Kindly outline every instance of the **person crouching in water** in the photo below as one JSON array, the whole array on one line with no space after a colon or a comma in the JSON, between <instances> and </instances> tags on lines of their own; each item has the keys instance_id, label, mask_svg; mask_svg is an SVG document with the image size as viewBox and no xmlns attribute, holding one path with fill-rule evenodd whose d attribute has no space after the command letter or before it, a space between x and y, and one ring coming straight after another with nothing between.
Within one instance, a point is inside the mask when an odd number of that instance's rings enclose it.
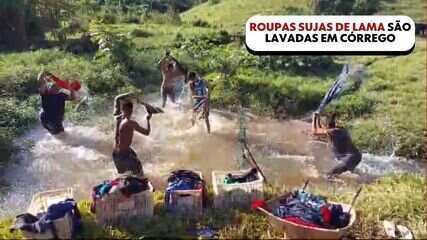
<instances>
[{"instance_id":1,"label":"person crouching in water","mask_svg":"<svg viewBox=\"0 0 427 240\"><path fill-rule=\"evenodd\" d=\"M195 72L190 72L188 76L189 85L190 87L193 104L192 126L194 126L198 116L200 112L201 114L200 119L205 118L206 127L209 134L210 133L209 110L209 90L206 82L199 77Z\"/></svg>"},{"instance_id":2,"label":"person crouching in water","mask_svg":"<svg viewBox=\"0 0 427 240\"><path fill-rule=\"evenodd\" d=\"M360 162L362 158L362 156L360 152L353 143L351 139L350 135L346 129L341 127L336 126L336 113L332 114L327 126L322 126L320 121L320 117L318 113L314 113L312 121L312 131L313 135L322 137L323 136L329 136L329 139L332 144L332 149L335 157L339 162L335 167L328 172L328 178L331 178L341 174L342 173L348 171L353 171Z\"/></svg>"},{"instance_id":3,"label":"person crouching in water","mask_svg":"<svg viewBox=\"0 0 427 240\"><path fill-rule=\"evenodd\" d=\"M80 83L77 81L70 81L62 80L50 73L43 70L38 76L38 81L40 85L39 89L39 93L41 97L41 105L42 109L39 115L42 126L46 129L52 134L56 134L60 133L64 131L63 123L65 110L65 101L70 100L74 100L78 99L77 94L81 87Z\"/></svg>"},{"instance_id":4,"label":"person crouching in water","mask_svg":"<svg viewBox=\"0 0 427 240\"><path fill-rule=\"evenodd\" d=\"M115 142L112 156L115 165L119 174L122 174L130 171L134 175L142 177L144 175L142 165L135 152L130 146L132 143L134 131L147 136L150 134L151 128L150 126L151 112L147 111L148 113L146 116L147 124L147 128L143 128L135 121L131 119L133 110L133 103L127 99L133 95L131 94L123 94L115 97L115 110L114 115L116 116L115 135Z\"/></svg>"}]
</instances>

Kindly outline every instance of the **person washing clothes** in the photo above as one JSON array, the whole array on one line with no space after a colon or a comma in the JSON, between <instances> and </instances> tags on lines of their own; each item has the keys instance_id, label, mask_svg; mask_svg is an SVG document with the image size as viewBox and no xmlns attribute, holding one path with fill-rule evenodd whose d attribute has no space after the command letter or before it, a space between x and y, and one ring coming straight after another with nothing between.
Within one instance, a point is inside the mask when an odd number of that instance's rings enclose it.
<instances>
[{"instance_id":1,"label":"person washing clothes","mask_svg":"<svg viewBox=\"0 0 427 240\"><path fill-rule=\"evenodd\" d=\"M189 72L188 79L190 88L192 96L193 104L192 126L194 126L197 119L198 114L201 113L201 118L205 119L206 126L208 133L210 133L209 110L209 90L206 82L199 77L195 72Z\"/></svg>"},{"instance_id":2,"label":"person washing clothes","mask_svg":"<svg viewBox=\"0 0 427 240\"><path fill-rule=\"evenodd\" d=\"M115 99L115 107L114 114L116 123L115 128L115 138L114 149L112 155L113 160L119 174L125 173L129 171L134 175L142 177L144 174L141 163L135 152L130 146L132 143L134 131L147 136L149 135L151 130L150 121L153 113L147 109L146 122L147 120L147 128L143 128L135 121L131 119L133 111L133 102L130 100L136 96L132 93L118 95Z\"/></svg>"},{"instance_id":3,"label":"person washing clothes","mask_svg":"<svg viewBox=\"0 0 427 240\"><path fill-rule=\"evenodd\" d=\"M166 105L167 98L169 97L172 102L175 103L177 93L180 89L179 88L184 85L187 81L186 79L187 71L175 58L171 56L169 51L165 51L165 56L158 62L162 74L162 78L163 78L161 86L162 105L163 109Z\"/></svg>"},{"instance_id":4,"label":"person washing clothes","mask_svg":"<svg viewBox=\"0 0 427 240\"><path fill-rule=\"evenodd\" d=\"M361 153L353 143L349 133L345 128L340 127L336 126L336 113L332 114L327 126L322 126L320 119L320 115L314 112L312 120L312 131L313 135L318 136L328 136L330 141L332 144L333 151L335 158L340 162L328 172L328 178L330 178L341 174L347 171L353 171L360 162L362 158Z\"/></svg>"},{"instance_id":5,"label":"person washing clothes","mask_svg":"<svg viewBox=\"0 0 427 240\"><path fill-rule=\"evenodd\" d=\"M42 125L46 129L52 134L56 134L60 133L64 131L63 123L65 110L65 101L70 100L76 100L79 98L77 93L81 88L81 84L77 81L69 81L60 79L49 72L43 70L38 76L38 81L40 85L39 89L39 93L41 97L41 110L39 116Z\"/></svg>"}]
</instances>

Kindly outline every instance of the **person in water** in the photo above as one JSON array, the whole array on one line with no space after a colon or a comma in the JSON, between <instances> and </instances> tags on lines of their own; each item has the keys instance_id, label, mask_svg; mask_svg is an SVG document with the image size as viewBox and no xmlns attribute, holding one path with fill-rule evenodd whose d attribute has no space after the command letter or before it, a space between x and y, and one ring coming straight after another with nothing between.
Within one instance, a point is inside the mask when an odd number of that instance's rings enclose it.
<instances>
[{"instance_id":1,"label":"person in water","mask_svg":"<svg viewBox=\"0 0 427 240\"><path fill-rule=\"evenodd\" d=\"M131 119L133 110L133 103L129 100L134 94L123 94L115 97L115 109L114 113L116 122L115 129L115 142L112 156L115 165L119 174L125 173L130 171L133 175L142 176L144 175L142 165L135 152L130 146L132 143L134 131L147 136L149 135L151 130L150 121L152 114L149 110L147 113L146 117L147 123L147 128L143 128L135 121Z\"/></svg>"},{"instance_id":2,"label":"person in water","mask_svg":"<svg viewBox=\"0 0 427 240\"><path fill-rule=\"evenodd\" d=\"M346 129L341 127L336 126L336 113L332 114L327 126L322 126L320 121L320 117L318 113L314 113L312 121L312 131L313 135L322 137L323 136L328 136L332 146L333 151L335 158L340 162L328 172L328 178L333 177L347 171L353 171L360 162L362 158L362 156L360 152L353 143L351 139L350 135Z\"/></svg>"},{"instance_id":3,"label":"person in water","mask_svg":"<svg viewBox=\"0 0 427 240\"><path fill-rule=\"evenodd\" d=\"M186 82L186 71L179 63L175 58L171 56L169 51L166 51L165 56L161 59L159 63L163 79L161 87L162 105L163 109L166 105L167 98L169 97L174 104L176 99L176 94L178 90L179 86L181 86L182 82Z\"/></svg>"},{"instance_id":4,"label":"person in water","mask_svg":"<svg viewBox=\"0 0 427 240\"><path fill-rule=\"evenodd\" d=\"M40 85L39 89L39 93L41 97L41 110L39 116L42 126L46 129L52 134L57 134L63 132L64 130L63 124L65 108L65 101L70 100L74 100L78 99L77 94L81 87L80 83L77 81L69 81L60 79L49 72L43 71L38 76L38 81Z\"/></svg>"},{"instance_id":5,"label":"person in water","mask_svg":"<svg viewBox=\"0 0 427 240\"><path fill-rule=\"evenodd\" d=\"M209 110L209 90L206 82L202 79L194 72L190 72L188 76L189 85L193 102L192 126L194 126L198 116L201 112L200 120L201 118L205 119L206 126L208 133L210 133Z\"/></svg>"}]
</instances>

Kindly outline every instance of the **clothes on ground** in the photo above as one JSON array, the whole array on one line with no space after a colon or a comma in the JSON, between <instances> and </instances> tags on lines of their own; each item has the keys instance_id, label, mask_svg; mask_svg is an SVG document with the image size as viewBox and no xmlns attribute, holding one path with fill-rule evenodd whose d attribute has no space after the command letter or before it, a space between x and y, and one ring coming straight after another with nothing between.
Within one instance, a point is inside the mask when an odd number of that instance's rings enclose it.
<instances>
[{"instance_id":1,"label":"clothes on ground","mask_svg":"<svg viewBox=\"0 0 427 240\"><path fill-rule=\"evenodd\" d=\"M58 219L62 218L66 216L66 214L70 214L73 224L72 234L80 230L82 226L81 217L77 204L73 199L66 199L66 200L50 205L45 213L41 213L37 216L27 213L19 215L16 217L14 226L13 226L10 231L19 230L35 233L40 233L42 234L51 231L55 237L58 230L55 228L54 221Z\"/></svg>"},{"instance_id":2,"label":"clothes on ground","mask_svg":"<svg viewBox=\"0 0 427 240\"><path fill-rule=\"evenodd\" d=\"M96 200L101 199L109 194L119 191L122 195L128 198L135 194L148 190L149 190L149 182L147 178L143 178L143 179L130 176L126 176L128 177L123 177L117 178L113 180L108 180L94 187L92 191L92 201L90 211L95 214L96 204Z\"/></svg>"},{"instance_id":3,"label":"clothes on ground","mask_svg":"<svg viewBox=\"0 0 427 240\"><path fill-rule=\"evenodd\" d=\"M272 211L274 215L287 220L306 226L326 228L332 229L341 228L347 226L350 220L350 214L345 212L340 204L332 204L327 202L327 199L321 196L317 196L304 191L299 190L285 198L280 200L280 205Z\"/></svg>"},{"instance_id":4,"label":"clothes on ground","mask_svg":"<svg viewBox=\"0 0 427 240\"><path fill-rule=\"evenodd\" d=\"M128 171L132 172L132 174L141 176L143 175L143 171L141 163L133 149L129 148L130 149L126 152L118 152L114 151L112 154L113 160L119 174L120 174L124 173Z\"/></svg>"},{"instance_id":5,"label":"clothes on ground","mask_svg":"<svg viewBox=\"0 0 427 240\"><path fill-rule=\"evenodd\" d=\"M346 171L353 171L360 162L362 158L360 151L356 148L351 139L350 135L346 129L342 128L337 128L329 131L329 133L331 140L335 157L340 163L331 170L329 174L334 174L334 175L342 173Z\"/></svg>"},{"instance_id":6,"label":"clothes on ground","mask_svg":"<svg viewBox=\"0 0 427 240\"><path fill-rule=\"evenodd\" d=\"M62 93L47 95L41 95L41 105L42 109L40 113L40 120L42 124L46 129L54 134L58 133L63 131L63 127L62 123L64 118L65 106L65 102L68 96Z\"/></svg>"},{"instance_id":7,"label":"clothes on ground","mask_svg":"<svg viewBox=\"0 0 427 240\"><path fill-rule=\"evenodd\" d=\"M189 170L178 170L172 172L168 178L168 185L166 189L165 198L166 207L169 211L173 209L173 204L174 200L172 197L172 192L179 190L195 190L202 189L203 205L206 203L206 189L204 180L200 178L199 174Z\"/></svg>"},{"instance_id":8,"label":"clothes on ground","mask_svg":"<svg viewBox=\"0 0 427 240\"><path fill-rule=\"evenodd\" d=\"M224 181L225 184L242 183L250 182L258 180L258 172L256 168L253 168L248 171L248 172L241 174L230 174L230 173L225 176Z\"/></svg>"}]
</instances>

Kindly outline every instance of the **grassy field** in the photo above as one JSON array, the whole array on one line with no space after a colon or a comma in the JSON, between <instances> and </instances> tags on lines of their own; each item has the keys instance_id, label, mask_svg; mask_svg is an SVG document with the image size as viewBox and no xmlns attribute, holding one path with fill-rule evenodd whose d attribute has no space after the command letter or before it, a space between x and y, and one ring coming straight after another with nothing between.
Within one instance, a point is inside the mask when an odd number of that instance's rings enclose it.
<instances>
[{"instance_id":1,"label":"grassy field","mask_svg":"<svg viewBox=\"0 0 427 240\"><path fill-rule=\"evenodd\" d=\"M201 219L180 219L169 215L163 208L163 193L155 192L155 216L151 219L140 219L133 221L127 226L117 227L98 227L94 221L94 217L89 211L90 202L84 201L78 204L83 216L84 229L77 238L112 238L131 239L149 237L171 237L175 238L196 237L191 231L203 227L209 227L218 230L219 237L223 239L267 239L283 237L281 233L275 231L268 223L266 218L256 211L239 209L225 209L220 211L208 208ZM355 238L383 238L384 234L381 230L381 220L393 220L410 227L419 239L427 237L425 215L426 208L423 197L426 193L424 188L425 182L424 177L413 175L401 175L396 176L383 178L372 184L365 186L356 204L358 218L356 223L349 233ZM13 220L5 219L0 222L0 239L21 239L20 233L9 233L8 229ZM340 194L334 196L331 191L314 189L314 192L327 196L330 200L341 201L346 203L350 202L354 193ZM278 195L280 191L276 188L267 188L266 197L271 198Z\"/></svg>"},{"instance_id":2,"label":"grassy field","mask_svg":"<svg viewBox=\"0 0 427 240\"><path fill-rule=\"evenodd\" d=\"M311 10L309 8L311 1L307 0L297 1L267 0L261 2L254 0L221 0L219 3L213 4L209 1L193 8L188 11L184 12L181 16L184 22L190 22L198 20L204 20L213 26L233 32L243 32L245 23L248 18L254 15L271 15L280 14L297 15L310 14Z\"/></svg>"}]
</instances>

